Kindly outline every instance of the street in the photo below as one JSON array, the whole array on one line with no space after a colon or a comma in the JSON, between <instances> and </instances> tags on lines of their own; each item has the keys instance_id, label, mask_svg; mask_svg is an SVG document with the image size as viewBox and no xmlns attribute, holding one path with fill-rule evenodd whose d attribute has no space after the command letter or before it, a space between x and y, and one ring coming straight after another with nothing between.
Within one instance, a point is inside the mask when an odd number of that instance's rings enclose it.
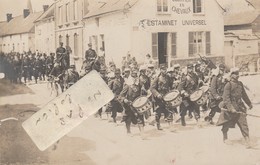
<instances>
[{"instance_id":1,"label":"street","mask_svg":"<svg viewBox=\"0 0 260 165\"><path fill-rule=\"evenodd\" d=\"M234 145L223 144L221 128L204 122L202 128L197 127L195 119L187 119L187 127L182 127L179 123L175 123L178 132L170 132L167 123L162 122L163 131L159 131L153 126L146 124L145 129L145 133L149 139L142 140L137 126L132 126L133 137L127 136L124 123L120 123L121 118L121 114L118 114L118 125L108 121L105 113L102 119L92 116L60 140L59 142L43 152L38 149L20 125L34 113L56 96L51 96L46 81L39 84L30 84L16 89L17 93L11 91L9 95L0 94L0 120L10 117L15 117L19 121L13 120L7 121L0 123L0 164L3 165L36 165L40 164L45 165L49 164L54 165L79 165L83 164L94 165L115 165L119 164L134 165L171 165L185 165L189 164L198 165L234 165L256 165L260 164L260 148L259 144L260 138L260 118L247 116L249 126L251 139L255 146L253 149L246 149L241 133L238 127L229 130L229 138ZM259 86L252 83L260 81L260 76L241 77L241 79L249 89L248 94L251 98L254 108L248 113L260 116L259 106L260 99ZM3 84L9 86L11 84L0 82L0 87L3 88ZM216 123L219 114L213 119ZM14 89L13 86L10 90Z\"/></svg>"}]
</instances>

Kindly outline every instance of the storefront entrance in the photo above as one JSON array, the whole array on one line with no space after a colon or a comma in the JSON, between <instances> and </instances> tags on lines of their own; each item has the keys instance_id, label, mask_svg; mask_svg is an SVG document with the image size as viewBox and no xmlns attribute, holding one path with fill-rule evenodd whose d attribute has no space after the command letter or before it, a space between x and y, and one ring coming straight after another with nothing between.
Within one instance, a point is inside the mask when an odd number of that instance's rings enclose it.
<instances>
[{"instance_id":1,"label":"storefront entrance","mask_svg":"<svg viewBox=\"0 0 260 165\"><path fill-rule=\"evenodd\" d=\"M158 54L159 64L167 63L167 37L168 33L158 33Z\"/></svg>"}]
</instances>

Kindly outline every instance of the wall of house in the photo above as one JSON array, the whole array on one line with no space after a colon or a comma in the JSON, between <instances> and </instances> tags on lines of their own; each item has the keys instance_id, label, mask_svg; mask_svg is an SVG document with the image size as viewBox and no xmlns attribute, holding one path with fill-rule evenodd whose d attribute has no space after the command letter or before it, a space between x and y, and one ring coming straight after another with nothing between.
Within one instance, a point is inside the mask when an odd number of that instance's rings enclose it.
<instances>
[{"instance_id":1,"label":"wall of house","mask_svg":"<svg viewBox=\"0 0 260 165\"><path fill-rule=\"evenodd\" d=\"M128 12L115 13L110 15L104 15L97 19L94 18L85 20L84 37L84 45L87 45L90 36L99 36L100 34L104 34L105 44L105 51L108 61L112 60L120 65L123 56L125 56L129 52L132 56L136 57L137 61L140 63L144 62L145 56L147 53L152 54L152 33L164 32L171 33L176 33L177 37L177 57L170 60L172 63L177 60L197 58L199 56L189 57L189 32L210 32L211 52L209 56L219 56L223 55L224 41L224 28L222 11L214 0L203 1L204 4L203 13L198 14L194 14L192 10L192 1L188 0L183 2L175 1L174 0L169 2L169 13L165 14L159 14L157 11L157 1L140 1ZM167 20L171 23L167 25L161 25L150 22L158 20L160 21ZM170 54L166 55L170 57Z\"/></svg>"},{"instance_id":2,"label":"wall of house","mask_svg":"<svg viewBox=\"0 0 260 165\"><path fill-rule=\"evenodd\" d=\"M10 35L2 37L2 51L5 53L16 52L23 53L24 51L27 52L30 50L32 51L34 50L33 46L34 47L31 43L34 39L34 35L30 35L27 33L23 33L25 34L20 34Z\"/></svg>"},{"instance_id":3,"label":"wall of house","mask_svg":"<svg viewBox=\"0 0 260 165\"><path fill-rule=\"evenodd\" d=\"M44 53L48 54L56 52L55 51L55 24L53 18L52 19L43 21L37 22L35 26L35 50L38 50L39 53Z\"/></svg>"}]
</instances>

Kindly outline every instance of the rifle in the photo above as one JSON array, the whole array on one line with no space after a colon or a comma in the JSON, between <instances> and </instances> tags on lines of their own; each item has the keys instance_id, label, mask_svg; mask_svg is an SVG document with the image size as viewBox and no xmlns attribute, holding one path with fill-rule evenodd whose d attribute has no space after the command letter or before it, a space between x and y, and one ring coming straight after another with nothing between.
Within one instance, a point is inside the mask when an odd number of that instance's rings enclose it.
<instances>
[{"instance_id":1,"label":"rifle","mask_svg":"<svg viewBox=\"0 0 260 165\"><path fill-rule=\"evenodd\" d=\"M211 60L204 56L205 57L201 57L201 56L199 53L198 55L200 58L207 66L208 67L211 69L216 69L217 67L216 66Z\"/></svg>"},{"instance_id":2,"label":"rifle","mask_svg":"<svg viewBox=\"0 0 260 165\"><path fill-rule=\"evenodd\" d=\"M260 118L260 116L252 114L250 114L243 112L235 112L233 113L239 114L243 114L248 116ZM228 109L222 108L221 109L222 111L231 112L227 110Z\"/></svg>"}]
</instances>

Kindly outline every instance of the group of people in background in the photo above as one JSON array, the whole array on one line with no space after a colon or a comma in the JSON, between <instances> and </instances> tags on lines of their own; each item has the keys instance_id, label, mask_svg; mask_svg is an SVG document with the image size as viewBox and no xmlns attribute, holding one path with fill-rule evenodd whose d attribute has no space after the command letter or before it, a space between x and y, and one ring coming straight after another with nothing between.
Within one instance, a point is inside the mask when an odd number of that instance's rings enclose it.
<instances>
[{"instance_id":1,"label":"group of people in background","mask_svg":"<svg viewBox=\"0 0 260 165\"><path fill-rule=\"evenodd\" d=\"M250 148L249 131L245 115L247 109L243 101L252 109L252 104L247 95L242 82L238 81L239 75L239 69L233 68L228 71L224 64L215 65L209 59L203 58L200 60L184 66L176 63L170 67L165 64L156 65L148 53L145 61L141 66L129 53L122 59L122 68L117 67L113 61L109 62L107 67L105 60L105 54L99 55L92 48L92 43L88 44L89 48L85 53L85 59L79 74L75 69L75 65L70 65L69 60L69 54L61 43L55 54L30 54L32 53L6 55L1 54L0 59L1 65L4 64L6 76L13 82L21 82L21 78L24 77L24 81L31 80L33 75L37 83L37 78L45 80L46 76L50 79L50 77L59 84L62 92L74 84L82 77L87 74L92 70L98 71L103 79L115 95L114 99L104 107L98 110L96 115L102 118L102 114L106 113L113 123L124 122L127 134L131 136L131 124L138 125L142 139L146 139L144 128L146 122L151 125L156 125L157 131L164 130L161 123L162 119L168 124L169 131L176 132L177 128L174 123L180 123L184 128L186 125L186 117L193 118L196 120L198 127L202 127L202 120L214 125L213 119L216 113L221 112L220 117L216 125L222 125L223 141L228 144L229 142L227 134L228 130L238 124L243 136ZM210 111L207 116L202 119L201 112ZM118 121L117 114L122 112L122 120Z\"/></svg>"}]
</instances>

